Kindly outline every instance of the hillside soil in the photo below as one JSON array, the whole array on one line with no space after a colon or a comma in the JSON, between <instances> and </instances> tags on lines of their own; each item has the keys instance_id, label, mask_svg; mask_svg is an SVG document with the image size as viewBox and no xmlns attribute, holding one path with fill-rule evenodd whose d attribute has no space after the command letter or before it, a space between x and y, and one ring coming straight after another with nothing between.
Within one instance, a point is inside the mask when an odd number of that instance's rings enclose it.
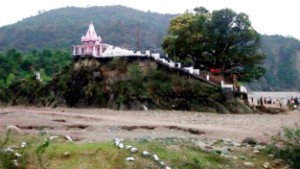
<instances>
[{"instance_id":1,"label":"hillside soil","mask_svg":"<svg viewBox=\"0 0 300 169\"><path fill-rule=\"evenodd\" d=\"M146 111L117 111L106 109L94 109L50 108L20 107L2 107L0 111L0 132L3 133L8 125L16 125L25 133L35 133L46 132L55 135L69 135L75 140L84 142L89 141L103 141L118 138L143 138L180 137L184 138L189 137L216 139L229 138L235 141L241 142L245 137L253 137L260 141L266 142L284 126L293 126L300 121L300 112L297 110L283 114L274 115L264 114L245 114L241 115L225 114L202 113L196 112L174 111L160 111L156 110Z\"/></svg>"}]
</instances>

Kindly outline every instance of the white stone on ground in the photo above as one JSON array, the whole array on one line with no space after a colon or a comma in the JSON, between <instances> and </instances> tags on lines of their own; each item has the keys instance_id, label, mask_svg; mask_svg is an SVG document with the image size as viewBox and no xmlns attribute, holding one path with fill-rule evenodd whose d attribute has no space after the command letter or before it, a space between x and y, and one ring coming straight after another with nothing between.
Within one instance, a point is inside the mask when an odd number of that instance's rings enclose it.
<instances>
[{"instance_id":1,"label":"white stone on ground","mask_svg":"<svg viewBox=\"0 0 300 169\"><path fill-rule=\"evenodd\" d=\"M151 154L147 151L143 151L142 154L144 157L149 157Z\"/></svg>"},{"instance_id":2,"label":"white stone on ground","mask_svg":"<svg viewBox=\"0 0 300 169\"><path fill-rule=\"evenodd\" d=\"M155 161L159 161L159 157L155 154L154 153L153 158Z\"/></svg>"},{"instance_id":3,"label":"white stone on ground","mask_svg":"<svg viewBox=\"0 0 300 169\"><path fill-rule=\"evenodd\" d=\"M68 135L65 135L65 139L71 142L74 140Z\"/></svg>"},{"instance_id":4,"label":"white stone on ground","mask_svg":"<svg viewBox=\"0 0 300 169\"><path fill-rule=\"evenodd\" d=\"M134 147L133 146L130 150L131 153L137 153L138 151L138 149Z\"/></svg>"},{"instance_id":5,"label":"white stone on ground","mask_svg":"<svg viewBox=\"0 0 300 169\"><path fill-rule=\"evenodd\" d=\"M123 143L119 143L118 146L118 148L123 149L125 147Z\"/></svg>"},{"instance_id":6,"label":"white stone on ground","mask_svg":"<svg viewBox=\"0 0 300 169\"><path fill-rule=\"evenodd\" d=\"M50 140L56 139L60 137L56 136L50 136L49 139Z\"/></svg>"},{"instance_id":7,"label":"white stone on ground","mask_svg":"<svg viewBox=\"0 0 300 169\"><path fill-rule=\"evenodd\" d=\"M128 157L124 160L129 161L134 161L135 160L134 157Z\"/></svg>"},{"instance_id":8,"label":"white stone on ground","mask_svg":"<svg viewBox=\"0 0 300 169\"><path fill-rule=\"evenodd\" d=\"M243 162L244 166L251 168L255 166L254 165L252 162L244 162L244 164Z\"/></svg>"}]
</instances>

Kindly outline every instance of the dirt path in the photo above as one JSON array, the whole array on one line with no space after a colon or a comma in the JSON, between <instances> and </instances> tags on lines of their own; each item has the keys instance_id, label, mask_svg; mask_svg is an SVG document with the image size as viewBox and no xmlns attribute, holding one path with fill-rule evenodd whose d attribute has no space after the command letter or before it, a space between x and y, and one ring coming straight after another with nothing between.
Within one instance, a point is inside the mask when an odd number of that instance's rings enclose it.
<instances>
[{"instance_id":1,"label":"dirt path","mask_svg":"<svg viewBox=\"0 0 300 169\"><path fill-rule=\"evenodd\" d=\"M258 114L236 115L225 115L208 113L173 111L116 111L105 109L82 109L60 108L53 109L47 108L19 107L7 107L0 110L0 131L3 133L7 125L16 125L27 133L38 133L42 131L54 134L68 134L76 140L84 141L101 140L108 140L116 138L169 137L198 137L211 139L222 138L230 138L236 141L240 141L249 136L254 137L261 141L265 141L270 138L265 134L274 135L284 126L294 126L295 123L299 123L300 117L300 111L294 111L286 114L276 115Z\"/></svg>"}]
</instances>

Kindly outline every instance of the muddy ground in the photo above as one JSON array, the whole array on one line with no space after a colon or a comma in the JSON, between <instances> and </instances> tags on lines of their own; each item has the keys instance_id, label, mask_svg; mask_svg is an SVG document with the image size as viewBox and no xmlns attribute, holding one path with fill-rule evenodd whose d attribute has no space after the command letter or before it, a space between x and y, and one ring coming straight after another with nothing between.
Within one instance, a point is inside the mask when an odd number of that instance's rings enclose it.
<instances>
[{"instance_id":1,"label":"muddy ground","mask_svg":"<svg viewBox=\"0 0 300 169\"><path fill-rule=\"evenodd\" d=\"M276 115L262 114L248 114L244 115L220 114L193 112L177 111L160 111L156 110L146 111L117 111L106 109L94 109L50 108L20 107L2 107L0 110L0 132L4 134L5 128L9 125L15 125L22 129L23 133L35 133L46 132L55 135L70 135L74 140L81 141L95 141L110 140L116 138L137 138L150 137L154 138L169 137L192 137L214 139L228 138L240 142L246 137L253 137L260 141L268 141L271 135L276 134L283 126L293 126L300 121L300 112L296 110L283 114Z\"/></svg>"}]
</instances>

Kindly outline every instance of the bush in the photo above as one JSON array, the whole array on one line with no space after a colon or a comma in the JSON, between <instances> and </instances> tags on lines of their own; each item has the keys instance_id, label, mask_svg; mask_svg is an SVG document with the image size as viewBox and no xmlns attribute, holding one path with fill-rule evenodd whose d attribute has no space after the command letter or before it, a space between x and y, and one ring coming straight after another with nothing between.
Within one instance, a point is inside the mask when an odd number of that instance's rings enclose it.
<instances>
[{"instance_id":1,"label":"bush","mask_svg":"<svg viewBox=\"0 0 300 169\"><path fill-rule=\"evenodd\" d=\"M273 137L272 142L269 146L269 153L273 153L276 158L278 158L282 159L291 166L291 167L296 169L300 168L300 127L296 126L295 128L283 128L283 132L279 133L275 136Z\"/></svg>"}]
</instances>

